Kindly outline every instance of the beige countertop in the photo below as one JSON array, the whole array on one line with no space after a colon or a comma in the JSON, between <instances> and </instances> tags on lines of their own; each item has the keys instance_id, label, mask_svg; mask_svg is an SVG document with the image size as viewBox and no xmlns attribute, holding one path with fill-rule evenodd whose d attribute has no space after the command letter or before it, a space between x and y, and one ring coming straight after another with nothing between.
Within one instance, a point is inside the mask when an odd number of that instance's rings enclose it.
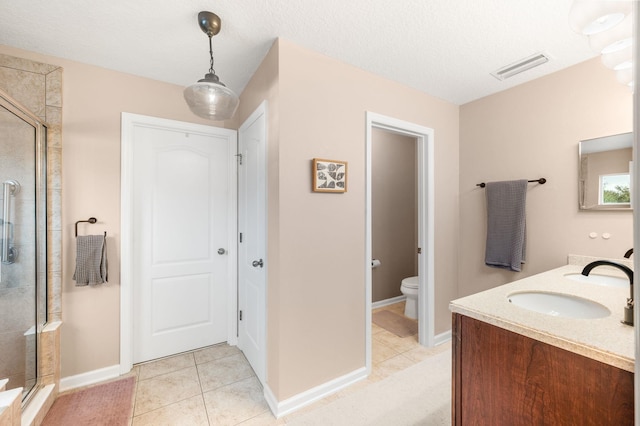
<instances>
[{"instance_id":1,"label":"beige countertop","mask_svg":"<svg viewBox=\"0 0 640 426\"><path fill-rule=\"evenodd\" d=\"M582 355L631 372L634 372L634 328L621 323L626 300L630 293L630 288L610 287L574 281L564 277L566 274L581 273L583 266L571 264L455 300L450 303L450 311L461 314ZM523 291L540 291L569 294L592 300L606 306L612 313L607 317L595 319L581 319L553 316L528 310L510 303L507 298L511 293ZM591 274L626 276L620 270L601 266L594 269Z\"/></svg>"}]
</instances>

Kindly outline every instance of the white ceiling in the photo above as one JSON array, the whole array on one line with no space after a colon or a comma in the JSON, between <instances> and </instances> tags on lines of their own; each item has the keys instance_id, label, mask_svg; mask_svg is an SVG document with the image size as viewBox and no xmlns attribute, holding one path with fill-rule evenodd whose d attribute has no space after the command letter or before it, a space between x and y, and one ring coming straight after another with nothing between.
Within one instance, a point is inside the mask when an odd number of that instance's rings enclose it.
<instances>
[{"instance_id":1,"label":"white ceiling","mask_svg":"<svg viewBox=\"0 0 640 426\"><path fill-rule=\"evenodd\" d=\"M567 21L572 0L225 0L217 2L201 0L121 0L99 1L75 0L0 0L0 44L68 59L185 86L203 77L209 67L208 40L197 24L197 13L202 10L214 12L222 18L222 30L213 40L216 73L224 83L238 93L242 91L277 37L282 37L300 45L456 104L463 104L594 57L585 38L572 32ZM538 52L545 53L552 58L548 63L505 81L497 81L490 72Z\"/></svg>"}]
</instances>

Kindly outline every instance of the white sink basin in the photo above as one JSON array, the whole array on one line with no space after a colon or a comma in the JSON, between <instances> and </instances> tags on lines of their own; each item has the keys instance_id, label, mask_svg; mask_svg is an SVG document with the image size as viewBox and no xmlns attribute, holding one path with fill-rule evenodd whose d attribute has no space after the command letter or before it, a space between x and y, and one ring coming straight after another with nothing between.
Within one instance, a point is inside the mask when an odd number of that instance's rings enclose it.
<instances>
[{"instance_id":1,"label":"white sink basin","mask_svg":"<svg viewBox=\"0 0 640 426\"><path fill-rule=\"evenodd\" d=\"M630 284L629 283L629 279L620 277L596 274L592 273L586 277L580 273L571 273L569 274L565 274L564 277L575 281L586 283L594 284L604 286L619 287L628 288Z\"/></svg>"},{"instance_id":2,"label":"white sink basin","mask_svg":"<svg viewBox=\"0 0 640 426\"><path fill-rule=\"evenodd\" d=\"M612 313L606 307L596 302L576 296L558 293L542 292L532 292L521 292L513 293L508 296L508 300L513 304L522 308L548 315L584 319L593 319L607 317Z\"/></svg>"}]
</instances>

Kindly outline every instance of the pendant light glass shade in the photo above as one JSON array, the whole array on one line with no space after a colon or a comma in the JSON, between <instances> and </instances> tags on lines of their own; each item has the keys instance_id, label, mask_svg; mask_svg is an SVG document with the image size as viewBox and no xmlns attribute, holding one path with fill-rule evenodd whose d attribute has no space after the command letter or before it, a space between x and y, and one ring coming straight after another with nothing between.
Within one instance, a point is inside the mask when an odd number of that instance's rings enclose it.
<instances>
[{"instance_id":1,"label":"pendant light glass shade","mask_svg":"<svg viewBox=\"0 0 640 426\"><path fill-rule=\"evenodd\" d=\"M201 29L209 38L210 67L209 71L202 80L184 89L183 95L189 107L193 113L201 117L217 121L229 119L233 116L239 104L239 98L232 90L228 88L220 81L213 68L212 37L220 31L221 27L221 21L218 16L210 12L203 11L198 14L198 22Z\"/></svg>"},{"instance_id":2,"label":"pendant light glass shade","mask_svg":"<svg viewBox=\"0 0 640 426\"><path fill-rule=\"evenodd\" d=\"M201 117L213 120L223 120L230 119L234 114L239 104L239 98L234 92L219 81L218 77L214 74L207 74L205 78L184 89L184 97L189 107L193 113Z\"/></svg>"}]
</instances>

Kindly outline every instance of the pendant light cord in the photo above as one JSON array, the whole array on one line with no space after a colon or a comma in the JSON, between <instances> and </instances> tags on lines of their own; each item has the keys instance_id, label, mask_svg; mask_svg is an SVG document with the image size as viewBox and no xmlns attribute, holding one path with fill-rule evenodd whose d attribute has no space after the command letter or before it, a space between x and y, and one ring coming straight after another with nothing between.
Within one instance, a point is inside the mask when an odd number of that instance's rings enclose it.
<instances>
[{"instance_id":1,"label":"pendant light cord","mask_svg":"<svg viewBox=\"0 0 640 426\"><path fill-rule=\"evenodd\" d=\"M210 59L210 68L209 73L211 74L215 74L214 65L214 61L212 49L212 35L209 35Z\"/></svg>"}]
</instances>

